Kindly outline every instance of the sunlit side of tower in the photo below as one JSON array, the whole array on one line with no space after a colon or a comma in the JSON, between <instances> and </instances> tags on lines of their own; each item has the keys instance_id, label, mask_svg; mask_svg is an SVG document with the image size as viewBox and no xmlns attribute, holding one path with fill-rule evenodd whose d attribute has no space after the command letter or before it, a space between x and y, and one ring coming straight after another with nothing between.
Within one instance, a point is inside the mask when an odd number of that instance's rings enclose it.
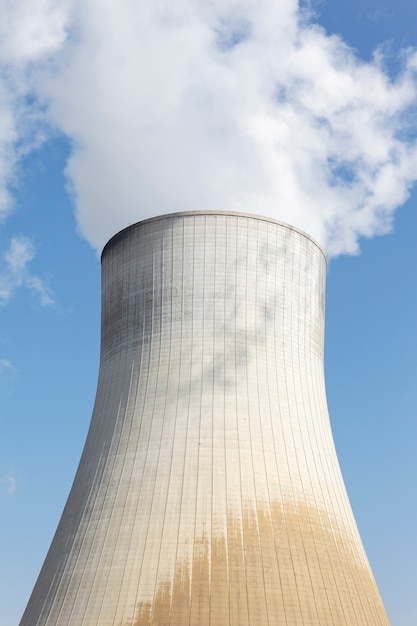
<instances>
[{"instance_id":1,"label":"sunlit side of tower","mask_svg":"<svg viewBox=\"0 0 417 626\"><path fill-rule=\"evenodd\" d=\"M380 626L389 624L353 518L334 447L326 403L323 367L324 309L326 262L321 248L306 234L271 219L227 212L188 212L147 220L119 232L105 247L102 258L102 340L98 388L90 429L77 474L53 541L20 626Z\"/></svg>"}]
</instances>

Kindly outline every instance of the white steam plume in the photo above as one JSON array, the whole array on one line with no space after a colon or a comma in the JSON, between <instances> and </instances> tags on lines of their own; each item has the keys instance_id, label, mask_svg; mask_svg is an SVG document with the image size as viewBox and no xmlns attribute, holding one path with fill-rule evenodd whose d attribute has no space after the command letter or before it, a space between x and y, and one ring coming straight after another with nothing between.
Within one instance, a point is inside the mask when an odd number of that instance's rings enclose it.
<instances>
[{"instance_id":1,"label":"white steam plume","mask_svg":"<svg viewBox=\"0 0 417 626\"><path fill-rule=\"evenodd\" d=\"M28 17L23 2L18 3L28 36L25 66L33 94L43 107L50 123L65 133L73 144L67 172L74 196L79 226L83 235L98 249L120 228L147 217L174 211L226 209L258 213L285 220L308 231L324 244L330 256L358 251L358 239L389 231L395 209L404 202L417 175L417 151L414 122L417 87L417 54L411 51L404 53L401 73L392 81L384 71L381 55L364 64L339 37L329 36L303 13L295 0L140 0L105 0L70 0L60 3L37 0L38 11ZM8 53L15 62L19 46L10 44Z\"/></svg>"}]
</instances>

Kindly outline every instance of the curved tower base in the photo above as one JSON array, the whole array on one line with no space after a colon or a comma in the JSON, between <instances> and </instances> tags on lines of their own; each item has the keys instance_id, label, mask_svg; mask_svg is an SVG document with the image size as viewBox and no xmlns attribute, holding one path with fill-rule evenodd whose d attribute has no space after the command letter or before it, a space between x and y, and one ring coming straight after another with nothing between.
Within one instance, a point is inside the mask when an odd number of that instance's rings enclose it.
<instances>
[{"instance_id":1,"label":"curved tower base","mask_svg":"<svg viewBox=\"0 0 417 626\"><path fill-rule=\"evenodd\" d=\"M98 389L90 429L75 481L55 536L20 626L386 626L388 621L355 524L336 457L327 411L323 370L325 258L317 244L302 232L270 219L231 213L185 213L165 216L136 224L113 237L103 251L102 343Z\"/></svg>"}]
</instances>

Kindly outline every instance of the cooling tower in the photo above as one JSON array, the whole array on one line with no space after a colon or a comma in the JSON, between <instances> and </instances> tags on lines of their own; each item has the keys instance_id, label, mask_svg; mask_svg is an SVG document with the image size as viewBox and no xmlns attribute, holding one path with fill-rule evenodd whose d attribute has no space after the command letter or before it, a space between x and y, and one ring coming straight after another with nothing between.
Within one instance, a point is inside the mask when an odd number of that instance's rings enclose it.
<instances>
[{"instance_id":1,"label":"cooling tower","mask_svg":"<svg viewBox=\"0 0 417 626\"><path fill-rule=\"evenodd\" d=\"M318 244L297 229L268 218L225 212L186 212L146 220L121 231L108 242L102 254L102 330L99 381L90 429L75 480L54 539L20 625L27 626L380 626L389 624L361 542L338 465L327 410L323 366L325 280L326 260Z\"/></svg>"}]
</instances>

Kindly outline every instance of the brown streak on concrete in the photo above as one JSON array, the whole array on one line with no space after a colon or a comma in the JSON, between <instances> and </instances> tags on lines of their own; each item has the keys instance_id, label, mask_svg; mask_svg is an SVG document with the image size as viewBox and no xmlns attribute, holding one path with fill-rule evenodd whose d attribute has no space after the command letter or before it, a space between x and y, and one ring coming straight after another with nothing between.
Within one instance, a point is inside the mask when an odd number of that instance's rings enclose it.
<instances>
[{"instance_id":1,"label":"brown streak on concrete","mask_svg":"<svg viewBox=\"0 0 417 626\"><path fill-rule=\"evenodd\" d=\"M205 534L195 539L192 565L186 561L177 563L173 581L160 580L153 602L144 602L138 606L134 626L285 626L289 625L322 626L387 626L389 623L370 570L345 527L326 513L300 503L287 501L283 504L276 502L269 507L246 508L241 525L238 515L228 514L227 533L212 537L211 544Z\"/></svg>"}]
</instances>

